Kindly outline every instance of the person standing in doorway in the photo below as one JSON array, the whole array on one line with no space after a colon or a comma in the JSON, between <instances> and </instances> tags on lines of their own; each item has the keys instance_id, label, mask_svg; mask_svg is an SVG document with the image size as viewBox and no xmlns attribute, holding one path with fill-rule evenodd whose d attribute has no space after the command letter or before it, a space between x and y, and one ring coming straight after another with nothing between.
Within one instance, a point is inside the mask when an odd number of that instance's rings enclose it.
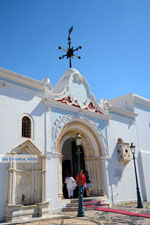
<instances>
[{"instance_id":1,"label":"person standing in doorway","mask_svg":"<svg viewBox=\"0 0 150 225\"><path fill-rule=\"evenodd\" d=\"M68 175L65 180L65 181L67 188L68 194L68 198L73 198L73 191L76 185L76 182L74 178L69 174Z\"/></svg>"},{"instance_id":2,"label":"person standing in doorway","mask_svg":"<svg viewBox=\"0 0 150 225\"><path fill-rule=\"evenodd\" d=\"M84 195L84 188L86 183L86 179L84 173L83 175L83 170L80 170L81 182L82 190ZM76 181L79 187L79 174L77 174L76 179Z\"/></svg>"},{"instance_id":3,"label":"person standing in doorway","mask_svg":"<svg viewBox=\"0 0 150 225\"><path fill-rule=\"evenodd\" d=\"M86 180L86 184L85 189L87 198L88 197L90 197L90 189L92 185L91 186L91 181L90 181L88 172L86 169L84 173L85 174Z\"/></svg>"}]
</instances>

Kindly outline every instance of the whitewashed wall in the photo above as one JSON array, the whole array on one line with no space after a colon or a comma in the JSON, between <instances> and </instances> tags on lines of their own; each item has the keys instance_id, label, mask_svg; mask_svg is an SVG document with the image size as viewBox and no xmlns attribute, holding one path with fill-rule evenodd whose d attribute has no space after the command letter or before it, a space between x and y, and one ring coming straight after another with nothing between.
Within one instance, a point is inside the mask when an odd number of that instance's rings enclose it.
<instances>
[{"instance_id":1,"label":"whitewashed wall","mask_svg":"<svg viewBox=\"0 0 150 225\"><path fill-rule=\"evenodd\" d=\"M127 165L120 164L118 160L117 143L118 138L120 137L122 138L124 142L129 143L133 142L136 146L137 142L136 131L135 124L131 123L132 119L127 117L112 113L111 115L112 117L109 123L109 125L107 129L108 139L108 143L109 153L110 159L108 160L107 167L109 187L109 197L110 201L115 202L136 200L136 193L135 178L134 171L133 163L132 159Z\"/></svg>"},{"instance_id":2,"label":"whitewashed wall","mask_svg":"<svg viewBox=\"0 0 150 225\"><path fill-rule=\"evenodd\" d=\"M27 88L21 87L14 84L8 83L10 82L5 82L5 87L0 88L0 142L0 154L8 153L9 152L20 144L28 139L21 137L21 123L22 123L21 119L24 114L27 114L31 116L33 123L33 137L31 140L39 149L43 154L46 148L45 143L45 116L44 112L45 110L43 102L41 97L37 97L39 93ZM0 162L0 176L3 181L0 187L0 221L4 219L4 212L7 199L7 186L8 182L7 179L7 171L8 165Z\"/></svg>"},{"instance_id":3,"label":"whitewashed wall","mask_svg":"<svg viewBox=\"0 0 150 225\"><path fill-rule=\"evenodd\" d=\"M138 140L139 149L142 150L146 151L150 151L150 108L147 104L147 106L145 106L141 104L135 103L135 112L139 115L136 118L136 128L137 132Z\"/></svg>"},{"instance_id":4,"label":"whitewashed wall","mask_svg":"<svg viewBox=\"0 0 150 225\"><path fill-rule=\"evenodd\" d=\"M41 97L34 96L37 94L30 90L10 84L6 84L6 88L1 88L0 91L0 100L1 104L0 117L0 123L2 128L1 131L0 135L1 143L1 153L4 153L9 152L20 144L24 142L26 138L21 137L21 119L24 114L27 114L31 116L33 121L33 137L31 140L40 150L40 151L44 152L44 146L45 140L44 135L45 131L44 124L44 105Z\"/></svg>"},{"instance_id":5,"label":"whitewashed wall","mask_svg":"<svg viewBox=\"0 0 150 225\"><path fill-rule=\"evenodd\" d=\"M150 202L150 185L149 178L150 164L149 166L150 162L149 164L150 160L150 152L142 151L140 153L141 170L141 174L140 179L142 183L142 188L144 199L145 200L149 202Z\"/></svg>"},{"instance_id":6,"label":"whitewashed wall","mask_svg":"<svg viewBox=\"0 0 150 225\"><path fill-rule=\"evenodd\" d=\"M135 111L138 115L136 119L136 128L138 141L137 145L140 152L140 154L138 154L138 167L140 175L140 179L141 187L143 195L144 200L149 201L150 201L150 191L149 172L147 171L150 171L150 108L149 104L147 104L135 103Z\"/></svg>"},{"instance_id":7,"label":"whitewashed wall","mask_svg":"<svg viewBox=\"0 0 150 225\"><path fill-rule=\"evenodd\" d=\"M122 124L121 122L118 128L118 125L115 129L115 132L119 131L121 137L122 133L125 138L128 137L125 141L126 142L133 142L136 146L136 161L138 176L139 174L138 178L142 199L148 201L150 200L149 177L147 171L150 171L149 155L150 151L150 137L149 139L150 133L150 100L144 98L133 93L115 98L109 101L110 104L123 110L132 112L136 114L135 121L134 130L132 133L130 128L126 130L122 129ZM130 184L131 180L128 179L129 185L130 188ZM135 177L135 175L133 172L132 176Z\"/></svg>"}]
</instances>

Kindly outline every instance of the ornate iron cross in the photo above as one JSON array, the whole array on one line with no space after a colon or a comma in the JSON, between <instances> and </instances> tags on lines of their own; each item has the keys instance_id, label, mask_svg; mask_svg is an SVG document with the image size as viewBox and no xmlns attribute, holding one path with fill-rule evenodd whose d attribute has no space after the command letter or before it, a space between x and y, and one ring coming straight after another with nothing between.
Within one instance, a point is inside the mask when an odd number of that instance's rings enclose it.
<instances>
[{"instance_id":1,"label":"ornate iron cross","mask_svg":"<svg viewBox=\"0 0 150 225\"><path fill-rule=\"evenodd\" d=\"M60 59L60 60L64 58L65 56L68 60L69 57L69 67L72 68L72 65L71 58L75 57L74 56L78 58L79 59L81 59L81 57L77 55L74 54L75 51L77 51L83 47L81 46L80 46L74 49L74 47L71 47L71 39L70 35L73 30L73 26L67 31L69 32L68 37L68 42L69 48L65 49L60 46L57 48L59 49L66 52L67 53L58 58Z\"/></svg>"}]
</instances>

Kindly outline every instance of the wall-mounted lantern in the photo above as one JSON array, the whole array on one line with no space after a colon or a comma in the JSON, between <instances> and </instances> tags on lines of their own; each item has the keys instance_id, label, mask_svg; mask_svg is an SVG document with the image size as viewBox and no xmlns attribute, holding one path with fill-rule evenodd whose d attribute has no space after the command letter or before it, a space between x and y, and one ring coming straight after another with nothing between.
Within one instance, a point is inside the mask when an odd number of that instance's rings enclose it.
<instances>
[{"instance_id":1,"label":"wall-mounted lantern","mask_svg":"<svg viewBox=\"0 0 150 225\"><path fill-rule=\"evenodd\" d=\"M118 158L119 162L124 164L124 165L128 164L131 160L130 148L129 143L124 143L122 138L118 138L117 147L118 154Z\"/></svg>"}]
</instances>

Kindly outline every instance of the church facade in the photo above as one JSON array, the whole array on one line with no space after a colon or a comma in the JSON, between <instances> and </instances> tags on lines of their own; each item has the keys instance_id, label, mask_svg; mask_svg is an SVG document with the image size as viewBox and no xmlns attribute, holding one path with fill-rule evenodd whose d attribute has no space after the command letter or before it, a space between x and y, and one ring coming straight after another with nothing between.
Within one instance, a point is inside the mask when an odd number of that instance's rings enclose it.
<instances>
[{"instance_id":1,"label":"church facade","mask_svg":"<svg viewBox=\"0 0 150 225\"><path fill-rule=\"evenodd\" d=\"M135 94L128 94L108 101L103 98L99 104L91 93L89 86L86 80L76 69L70 68L64 74L53 89L48 78L41 81L34 80L30 78L4 69L0 69L0 155L0 174L2 178L0 188L0 221L8 221L27 216L42 216L54 213L61 210L66 204L63 194L63 183L67 172L69 172L75 177L78 171L75 137L78 132L82 136L81 157L81 169L88 170L92 184L91 195L96 196L102 196L113 205L119 202L136 201L136 186L134 170L134 166L130 149L130 144L133 143L136 147L136 161L138 178L141 195L143 201L150 201L150 185L148 177L148 172L150 168L150 101ZM36 156L36 162L19 162L16 160L25 156L32 159Z\"/></svg>"}]
</instances>

